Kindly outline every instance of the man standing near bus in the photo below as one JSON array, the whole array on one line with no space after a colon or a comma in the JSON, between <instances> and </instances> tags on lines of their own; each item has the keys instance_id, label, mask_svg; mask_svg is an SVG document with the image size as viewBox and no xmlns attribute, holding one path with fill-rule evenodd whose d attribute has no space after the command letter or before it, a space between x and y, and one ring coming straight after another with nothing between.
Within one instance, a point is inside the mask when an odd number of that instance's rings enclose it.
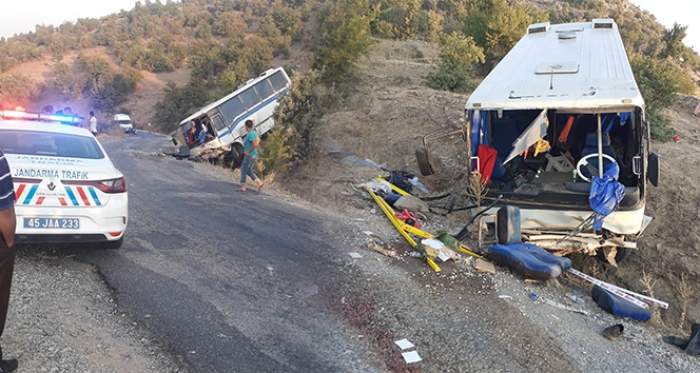
<instances>
[{"instance_id":1,"label":"man standing near bus","mask_svg":"<svg viewBox=\"0 0 700 373\"><path fill-rule=\"evenodd\" d=\"M259 193L264 186L264 182L255 174L252 168L256 163L258 158L258 148L260 141L257 131L253 129L253 120L249 119L245 121L245 126L247 133L244 146L244 156L241 168L240 190L243 192L247 191L246 182L248 175L256 183L258 192Z\"/></svg>"},{"instance_id":2,"label":"man standing near bus","mask_svg":"<svg viewBox=\"0 0 700 373\"><path fill-rule=\"evenodd\" d=\"M4 330L5 322L9 304L10 293L15 259L14 241L16 228L16 217L14 207L15 196L13 183L8 163L1 149L0 152L0 337ZM7 373L12 372L17 368L18 364L16 359L3 360L2 350L0 347L0 373Z\"/></svg>"}]
</instances>

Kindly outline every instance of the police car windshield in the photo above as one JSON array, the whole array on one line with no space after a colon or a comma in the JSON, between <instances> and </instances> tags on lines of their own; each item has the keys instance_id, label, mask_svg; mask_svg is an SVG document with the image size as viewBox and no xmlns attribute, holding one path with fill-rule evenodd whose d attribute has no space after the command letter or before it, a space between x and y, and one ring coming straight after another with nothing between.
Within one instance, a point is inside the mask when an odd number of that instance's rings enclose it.
<instances>
[{"instance_id":1,"label":"police car windshield","mask_svg":"<svg viewBox=\"0 0 700 373\"><path fill-rule=\"evenodd\" d=\"M5 153L9 154L50 156L91 159L102 159L105 157L95 138L67 134L14 130L0 130L0 149Z\"/></svg>"}]
</instances>

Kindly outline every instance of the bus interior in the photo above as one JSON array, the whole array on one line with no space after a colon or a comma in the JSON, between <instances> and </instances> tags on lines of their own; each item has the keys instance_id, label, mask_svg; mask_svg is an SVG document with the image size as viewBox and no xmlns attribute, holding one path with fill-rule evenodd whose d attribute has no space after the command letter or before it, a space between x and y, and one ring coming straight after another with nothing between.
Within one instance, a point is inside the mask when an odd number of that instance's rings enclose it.
<instances>
[{"instance_id":1,"label":"bus interior","mask_svg":"<svg viewBox=\"0 0 700 373\"><path fill-rule=\"evenodd\" d=\"M206 114L192 120L188 123L184 124L180 127L180 132L184 139L189 149L202 145L215 139L217 135L212 125L211 120ZM193 126L192 122L194 122L194 131Z\"/></svg>"},{"instance_id":2,"label":"bus interior","mask_svg":"<svg viewBox=\"0 0 700 373\"><path fill-rule=\"evenodd\" d=\"M621 209L636 206L643 197L644 182L641 162L643 137L642 110L637 108L628 112L599 114L551 109L546 111L546 133L532 135L534 121L541 115L542 110L519 110L481 111L475 116L472 111L472 133L480 135L473 152L479 159L479 169L487 181L490 176L490 195L502 194L504 198L526 202L587 205L591 182L591 174L598 172L599 135L598 130L600 116L602 133L601 137L604 169L615 160L619 167L619 180L625 187L625 197L620 205ZM541 138L537 143L516 154L514 144L520 137ZM586 155L589 167L583 162L576 172L578 162Z\"/></svg>"}]
</instances>

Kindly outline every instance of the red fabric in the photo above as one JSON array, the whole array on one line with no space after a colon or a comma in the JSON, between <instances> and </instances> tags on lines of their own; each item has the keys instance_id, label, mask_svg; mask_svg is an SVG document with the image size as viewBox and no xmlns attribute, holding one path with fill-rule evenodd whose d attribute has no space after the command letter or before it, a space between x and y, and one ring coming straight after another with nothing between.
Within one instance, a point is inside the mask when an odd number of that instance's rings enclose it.
<instances>
[{"instance_id":1,"label":"red fabric","mask_svg":"<svg viewBox=\"0 0 700 373\"><path fill-rule=\"evenodd\" d=\"M558 139L559 142L564 143L567 141L569 135L574 121L574 117L570 115L565 126Z\"/></svg>"},{"instance_id":2,"label":"red fabric","mask_svg":"<svg viewBox=\"0 0 700 373\"><path fill-rule=\"evenodd\" d=\"M477 155L480 163L480 171L482 175L482 184L487 185L490 183L490 179L496 162L497 155L497 151L492 147L485 145L478 145Z\"/></svg>"},{"instance_id":3,"label":"red fabric","mask_svg":"<svg viewBox=\"0 0 700 373\"><path fill-rule=\"evenodd\" d=\"M395 212L395 217L403 221L408 224L411 224L416 228L420 229L421 225L418 221L418 216L414 213L404 209L402 212L396 213Z\"/></svg>"}]
</instances>

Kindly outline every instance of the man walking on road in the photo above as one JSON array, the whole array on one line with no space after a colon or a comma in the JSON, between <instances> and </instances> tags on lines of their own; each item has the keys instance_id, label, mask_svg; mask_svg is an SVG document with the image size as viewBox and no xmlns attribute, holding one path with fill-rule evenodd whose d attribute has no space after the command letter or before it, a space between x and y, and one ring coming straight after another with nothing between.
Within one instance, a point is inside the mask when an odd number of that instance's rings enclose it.
<instances>
[{"instance_id":1,"label":"man walking on road","mask_svg":"<svg viewBox=\"0 0 700 373\"><path fill-rule=\"evenodd\" d=\"M255 174L252 168L256 163L258 158L258 148L260 141L257 131L253 129L253 121L249 119L245 123L245 127L248 133L245 140L244 149L244 157L241 169L241 184L240 189L242 192L246 192L246 181L248 175L256 183L259 193L264 186L264 182Z\"/></svg>"},{"instance_id":2,"label":"man walking on road","mask_svg":"<svg viewBox=\"0 0 700 373\"><path fill-rule=\"evenodd\" d=\"M0 152L0 336L3 334L8 307L15 259L14 239L16 227L16 220L14 206L15 196L13 183L8 163L1 149ZM2 360L2 350L0 347L0 373L7 373L12 372L17 368L18 364L17 359Z\"/></svg>"},{"instance_id":3,"label":"man walking on road","mask_svg":"<svg viewBox=\"0 0 700 373\"><path fill-rule=\"evenodd\" d=\"M89 121L90 128L90 132L92 132L94 136L97 136L97 120L93 111L90 111L89 113L91 117Z\"/></svg>"}]
</instances>

